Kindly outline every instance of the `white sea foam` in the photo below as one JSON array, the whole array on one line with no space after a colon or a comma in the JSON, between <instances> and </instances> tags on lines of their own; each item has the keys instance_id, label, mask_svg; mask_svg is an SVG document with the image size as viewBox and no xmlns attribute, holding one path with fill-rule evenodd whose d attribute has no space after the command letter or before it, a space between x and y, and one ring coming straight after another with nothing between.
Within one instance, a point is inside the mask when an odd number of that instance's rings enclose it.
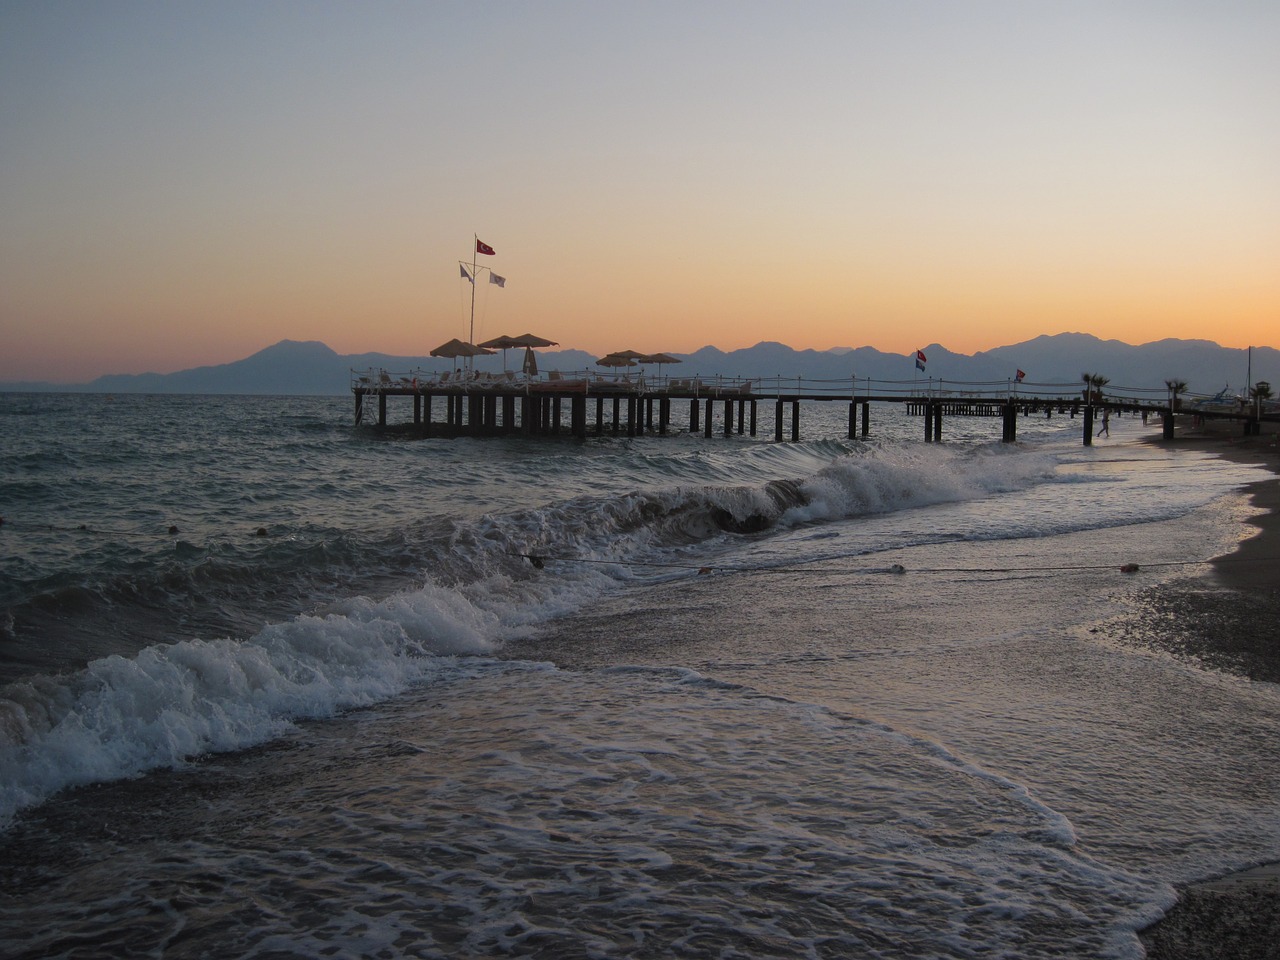
<instances>
[{"instance_id":1,"label":"white sea foam","mask_svg":"<svg viewBox=\"0 0 1280 960\"><path fill-rule=\"evenodd\" d=\"M449 540L421 545L441 566L422 585L376 601L357 596L337 599L325 612L274 623L249 639L193 639L149 646L132 656L103 658L70 675L15 684L0 693L0 816L6 817L65 786L128 776L205 752L240 748L272 737L296 718L321 716L395 696L422 677L435 656L484 654L556 617L578 610L632 577L629 562L652 563L686 556L689 546L720 538L719 552L734 549L722 530L778 524L782 536L753 544L754 563L793 562L797 543L787 528L875 515L903 515L918 508L983 500L985 509L948 517L948 536L970 538L1040 536L1098 525L1113 525L1189 509L1239 482L1241 473L1198 467L1193 459L1177 463L1180 496L1146 497L1142 477L1152 490L1169 486L1171 466L1153 453L1136 487L1119 484L1083 455L1073 461L1060 450L915 444L876 448L841 456L805 479L742 484L665 487L597 498L583 497L533 509L455 521ZM876 548L930 540L937 531L894 521L895 537ZM1052 488L1063 482L1092 484L1089 511L1061 508L1075 501ZM546 557L556 568L540 573L527 557ZM793 467L809 454L783 457ZM829 553L839 555L848 548L843 542Z\"/></svg>"},{"instance_id":2,"label":"white sea foam","mask_svg":"<svg viewBox=\"0 0 1280 960\"><path fill-rule=\"evenodd\" d=\"M220 755L178 777L155 776L65 798L5 835L11 851L0 913L0 950L55 953L72 938L112 954L180 945L187 953L234 952L476 954L507 952L648 955L1139 956L1134 929L1157 916L1177 883L1276 849L1273 811L1255 784L1274 764L1275 696L1095 639L1080 622L1114 613L1116 592L1163 574L1086 570L1142 543L1146 560L1196 556L1237 528L1210 508L1158 529L1117 526L1182 515L1242 482L1241 467L1113 444L1082 450L1076 424L1014 445L917 442L918 420L905 443L820 440L784 445L677 437L564 444L386 443L348 436L290 447L283 465L272 417L257 418L250 453L234 442L201 468L248 482L244 499L221 500L242 484L200 484L202 521L182 522L185 547L118 541L70 578L111 580L99 606L36 584L45 621L19 609L4 642L12 649L63 613L126 608L118 622L185 624L192 604L285 603L287 613L234 612L254 629L155 631L126 654L0 691L0 811L7 817L65 785L121 778L284 735L295 748ZM157 448L146 461L120 459L92 484L101 511L124 511L118 480L141 474L128 499L182 506L188 491ZM271 537L208 541L217 524L270 504ZM987 572L1010 564L1082 567L1029 580ZM905 575L860 576L901 561ZM47 536L62 557L83 545ZM221 430L214 416L181 433ZM835 562L881 549L884 557Z\"/></svg>"},{"instance_id":3,"label":"white sea foam","mask_svg":"<svg viewBox=\"0 0 1280 960\"><path fill-rule=\"evenodd\" d=\"M353 849L426 850L403 880L422 897L452 905L461 922L442 916L431 935L460 938L455 952L479 953L560 943L568 953L589 939L606 955L649 955L682 946L693 956L715 956L726 938L741 938L741 951L759 955L864 952L874 943L895 942L898 956L974 955L991 949L1009 955L1033 936L1051 953L1118 957L1139 955L1131 931L1144 915L1140 903L1162 885L1094 862L1077 852L1070 825L1018 785L954 757L943 747L887 727L676 669L619 668L589 673L542 671L535 679L519 663L486 673L445 704L411 695L357 722L379 725L361 740L429 739L438 763L416 763L391 780L369 760L349 774L377 785L377 815L344 839ZM338 879L360 886L364 877L341 861L322 865ZM483 731L493 745L476 749L476 709L485 703ZM470 852L477 847L489 853L481 863Z\"/></svg>"},{"instance_id":4,"label":"white sea foam","mask_svg":"<svg viewBox=\"0 0 1280 960\"><path fill-rule=\"evenodd\" d=\"M800 485L808 501L787 511L786 519L792 523L843 518L983 498L997 492L1022 489L1051 479L1058 461L1052 454L986 447L978 449L937 445L873 449L864 455L839 458Z\"/></svg>"},{"instance_id":5,"label":"white sea foam","mask_svg":"<svg viewBox=\"0 0 1280 960\"><path fill-rule=\"evenodd\" d=\"M188 640L145 648L133 657L112 656L92 662L83 670L68 676L34 678L0 689L0 822L63 787L136 775L149 769L176 764L201 753L245 748L276 736L296 719L330 716L339 711L384 700L431 675L445 655L478 655L491 651L496 615L472 604L455 592L431 586L376 602L356 597L342 604L343 612L301 617L268 626L252 639Z\"/></svg>"}]
</instances>

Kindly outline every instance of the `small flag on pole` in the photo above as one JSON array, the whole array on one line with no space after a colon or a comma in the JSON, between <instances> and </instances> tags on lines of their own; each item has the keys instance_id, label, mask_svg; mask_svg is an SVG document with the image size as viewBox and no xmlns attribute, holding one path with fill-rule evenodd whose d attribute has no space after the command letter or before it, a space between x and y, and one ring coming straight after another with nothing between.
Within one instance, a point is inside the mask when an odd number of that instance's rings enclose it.
<instances>
[{"instance_id":1,"label":"small flag on pole","mask_svg":"<svg viewBox=\"0 0 1280 960\"><path fill-rule=\"evenodd\" d=\"M925 364L927 359L925 354L920 350L916 350L915 365L917 370L923 371L926 369Z\"/></svg>"},{"instance_id":2,"label":"small flag on pole","mask_svg":"<svg viewBox=\"0 0 1280 960\"><path fill-rule=\"evenodd\" d=\"M495 255L495 250L490 246L481 241L477 237L476 242L476 252L480 254L489 255Z\"/></svg>"},{"instance_id":3,"label":"small flag on pole","mask_svg":"<svg viewBox=\"0 0 1280 960\"><path fill-rule=\"evenodd\" d=\"M505 287L506 278L495 274L490 271L490 282L497 285L501 288Z\"/></svg>"},{"instance_id":4,"label":"small flag on pole","mask_svg":"<svg viewBox=\"0 0 1280 960\"><path fill-rule=\"evenodd\" d=\"M474 280L466 269L465 266L460 264L460 269L461 277L466 279L470 281L474 284Z\"/></svg>"},{"instance_id":5,"label":"small flag on pole","mask_svg":"<svg viewBox=\"0 0 1280 960\"><path fill-rule=\"evenodd\" d=\"M1015 379L1016 382L1022 382L1026 374L1021 369L1017 369Z\"/></svg>"}]
</instances>

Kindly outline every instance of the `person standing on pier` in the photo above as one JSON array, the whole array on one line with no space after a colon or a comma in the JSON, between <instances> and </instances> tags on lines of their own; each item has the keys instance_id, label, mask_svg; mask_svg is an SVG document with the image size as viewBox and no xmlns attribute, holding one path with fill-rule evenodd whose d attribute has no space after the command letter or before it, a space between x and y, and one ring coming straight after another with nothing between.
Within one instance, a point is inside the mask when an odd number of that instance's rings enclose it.
<instances>
[{"instance_id":1,"label":"person standing on pier","mask_svg":"<svg viewBox=\"0 0 1280 960\"><path fill-rule=\"evenodd\" d=\"M1109 422L1110 412L1109 408L1104 408L1103 413L1101 426L1097 432L1096 436L1105 436L1109 437Z\"/></svg>"}]
</instances>

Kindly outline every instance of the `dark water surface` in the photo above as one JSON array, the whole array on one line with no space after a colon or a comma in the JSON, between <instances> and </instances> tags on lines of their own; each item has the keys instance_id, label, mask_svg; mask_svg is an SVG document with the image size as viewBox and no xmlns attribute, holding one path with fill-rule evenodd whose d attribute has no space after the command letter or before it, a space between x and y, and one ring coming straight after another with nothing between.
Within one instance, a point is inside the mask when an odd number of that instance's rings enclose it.
<instances>
[{"instance_id":1,"label":"dark water surface","mask_svg":"<svg viewBox=\"0 0 1280 960\"><path fill-rule=\"evenodd\" d=\"M1134 598L1237 542L1248 510L1239 491L1259 470L1142 444L1138 421L1114 421L1110 441L1083 449L1072 421L1028 424L1018 445L998 445L994 421L950 424L946 444L917 443L917 422L886 411L870 443L843 441L842 410L806 410L801 444L681 436L576 442L389 441L351 428L347 399L0 395L0 820L0 952L7 956L1140 957L1135 932L1173 902L1173 884L1280 857L1280 696L1275 688L1109 639L1097 626L1132 610Z\"/></svg>"}]
</instances>

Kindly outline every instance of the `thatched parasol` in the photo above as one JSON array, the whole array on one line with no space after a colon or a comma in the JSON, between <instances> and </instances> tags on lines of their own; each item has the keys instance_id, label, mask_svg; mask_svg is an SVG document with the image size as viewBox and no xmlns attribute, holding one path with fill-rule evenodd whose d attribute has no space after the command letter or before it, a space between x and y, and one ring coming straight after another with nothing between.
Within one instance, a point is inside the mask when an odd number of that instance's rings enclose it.
<instances>
[{"instance_id":1,"label":"thatched parasol","mask_svg":"<svg viewBox=\"0 0 1280 960\"><path fill-rule=\"evenodd\" d=\"M601 358L596 361L597 365L609 367L632 367L637 365L635 360L630 357L616 353L607 355Z\"/></svg>"}]
</instances>

